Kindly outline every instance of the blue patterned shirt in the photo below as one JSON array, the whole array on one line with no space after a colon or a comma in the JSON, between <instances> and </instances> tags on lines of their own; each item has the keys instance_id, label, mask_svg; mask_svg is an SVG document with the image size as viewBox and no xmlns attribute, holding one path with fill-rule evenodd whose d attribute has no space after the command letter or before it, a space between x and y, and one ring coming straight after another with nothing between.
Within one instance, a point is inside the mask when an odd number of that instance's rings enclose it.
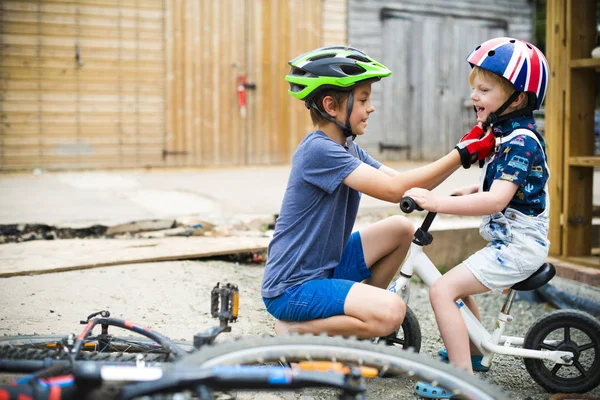
<instances>
[{"instance_id":1,"label":"blue patterned shirt","mask_svg":"<svg viewBox=\"0 0 600 400\"><path fill-rule=\"evenodd\" d=\"M526 135L518 135L511 140L501 145L488 166L483 187L483 191L489 191L492 182L497 179L509 181L518 185L518 189L508 206L527 215L537 215L544 211L546 204L546 197L545 186L549 176L546 164L547 159L544 138L537 132L534 118L530 116L521 116L504 121L493 128L495 135L507 136L516 129L526 129L532 131L538 138L542 147L532 138Z\"/></svg>"}]
</instances>

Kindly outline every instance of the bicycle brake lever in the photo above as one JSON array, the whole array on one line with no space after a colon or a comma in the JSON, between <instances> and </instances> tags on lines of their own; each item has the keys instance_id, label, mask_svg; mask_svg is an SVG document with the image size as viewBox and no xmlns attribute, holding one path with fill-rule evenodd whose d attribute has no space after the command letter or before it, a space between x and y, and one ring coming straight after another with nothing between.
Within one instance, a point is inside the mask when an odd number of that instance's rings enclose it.
<instances>
[{"instance_id":1,"label":"bicycle brake lever","mask_svg":"<svg viewBox=\"0 0 600 400\"><path fill-rule=\"evenodd\" d=\"M86 320L85 321L83 320L80 321L81 324L87 324L90 320L91 319L98 315L105 318L110 317L110 312L107 310L102 310L88 315Z\"/></svg>"}]
</instances>

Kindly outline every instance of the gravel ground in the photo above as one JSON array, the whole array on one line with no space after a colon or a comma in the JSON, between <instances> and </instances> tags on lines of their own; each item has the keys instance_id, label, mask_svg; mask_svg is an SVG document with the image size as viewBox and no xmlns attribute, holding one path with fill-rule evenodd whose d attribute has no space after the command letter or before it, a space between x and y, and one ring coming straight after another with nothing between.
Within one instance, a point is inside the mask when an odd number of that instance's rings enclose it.
<instances>
[{"instance_id":1,"label":"gravel ground","mask_svg":"<svg viewBox=\"0 0 600 400\"><path fill-rule=\"evenodd\" d=\"M94 311L109 309L114 317L132 320L150 327L174 339L191 339L194 333L218 324L210 316L210 291L216 282L230 282L240 285L240 316L231 333L223 334L217 341L223 342L234 338L272 334L274 321L266 312L260 298L260 283L264 266L258 264L241 264L219 261L174 261L170 262L128 265L51 274L0 279L0 335L33 334L61 334L80 331L82 327L78 322ZM497 357L490 372L478 375L504 388L512 399L547 400L551 396L535 383L528 374L521 359ZM410 306L419 318L423 338L421 352L434 357L442 344L427 296L427 288L418 283L413 283ZM534 321L552 310L543 304L518 301L513 306L512 315L516 318L507 328L507 335L524 335ZM376 379L369 382L373 399L414 399L411 382L405 379ZM297 399L334 398L334 393L325 390L294 393L240 393L240 399ZM486 328L492 329L495 317L504 301L503 296L486 294L476 296ZM600 388L596 389L584 396L570 396L567 398L600 398Z\"/></svg>"}]
</instances>

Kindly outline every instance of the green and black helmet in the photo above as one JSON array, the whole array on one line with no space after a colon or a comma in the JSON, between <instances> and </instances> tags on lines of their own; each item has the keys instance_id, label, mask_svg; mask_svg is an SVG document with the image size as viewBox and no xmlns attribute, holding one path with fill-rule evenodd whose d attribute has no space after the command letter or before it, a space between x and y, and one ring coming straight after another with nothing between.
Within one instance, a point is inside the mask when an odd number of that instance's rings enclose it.
<instances>
[{"instance_id":1,"label":"green and black helmet","mask_svg":"<svg viewBox=\"0 0 600 400\"><path fill-rule=\"evenodd\" d=\"M299 56L288 62L292 68L285 78L290 84L289 94L301 100L310 100L319 91L323 89L351 90L356 85L367 80L378 80L391 74L390 70L361 51L351 47L337 46L318 48Z\"/></svg>"},{"instance_id":2,"label":"green and black helmet","mask_svg":"<svg viewBox=\"0 0 600 400\"><path fill-rule=\"evenodd\" d=\"M288 92L297 99L304 100L307 108L315 110L326 119L338 124L347 137L352 136L349 119L353 104L353 89L358 85L367 81L377 81L384 77L391 75L391 71L386 67L370 57L365 53L355 48L344 46L332 46L319 48L298 56L289 62L291 69L284 79L291 85ZM315 103L315 99L320 92L328 89L348 91L349 95L347 105L347 120L345 126L339 123L329 115L319 110Z\"/></svg>"}]
</instances>

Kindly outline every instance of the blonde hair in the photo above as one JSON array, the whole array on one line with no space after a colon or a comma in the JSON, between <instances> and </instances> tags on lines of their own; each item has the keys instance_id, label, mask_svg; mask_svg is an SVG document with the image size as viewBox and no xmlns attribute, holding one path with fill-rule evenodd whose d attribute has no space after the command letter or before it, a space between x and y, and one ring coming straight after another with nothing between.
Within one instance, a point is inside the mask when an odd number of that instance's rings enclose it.
<instances>
[{"instance_id":1,"label":"blonde hair","mask_svg":"<svg viewBox=\"0 0 600 400\"><path fill-rule=\"evenodd\" d=\"M476 66L474 66L471 71L468 79L470 84L473 88L475 78L480 77L486 80L491 80L499 84L502 90L505 94L507 98L514 92L517 90L512 83L507 79L496 74L486 69ZM529 96L525 96L525 98L519 109L527 106Z\"/></svg>"}]
</instances>

